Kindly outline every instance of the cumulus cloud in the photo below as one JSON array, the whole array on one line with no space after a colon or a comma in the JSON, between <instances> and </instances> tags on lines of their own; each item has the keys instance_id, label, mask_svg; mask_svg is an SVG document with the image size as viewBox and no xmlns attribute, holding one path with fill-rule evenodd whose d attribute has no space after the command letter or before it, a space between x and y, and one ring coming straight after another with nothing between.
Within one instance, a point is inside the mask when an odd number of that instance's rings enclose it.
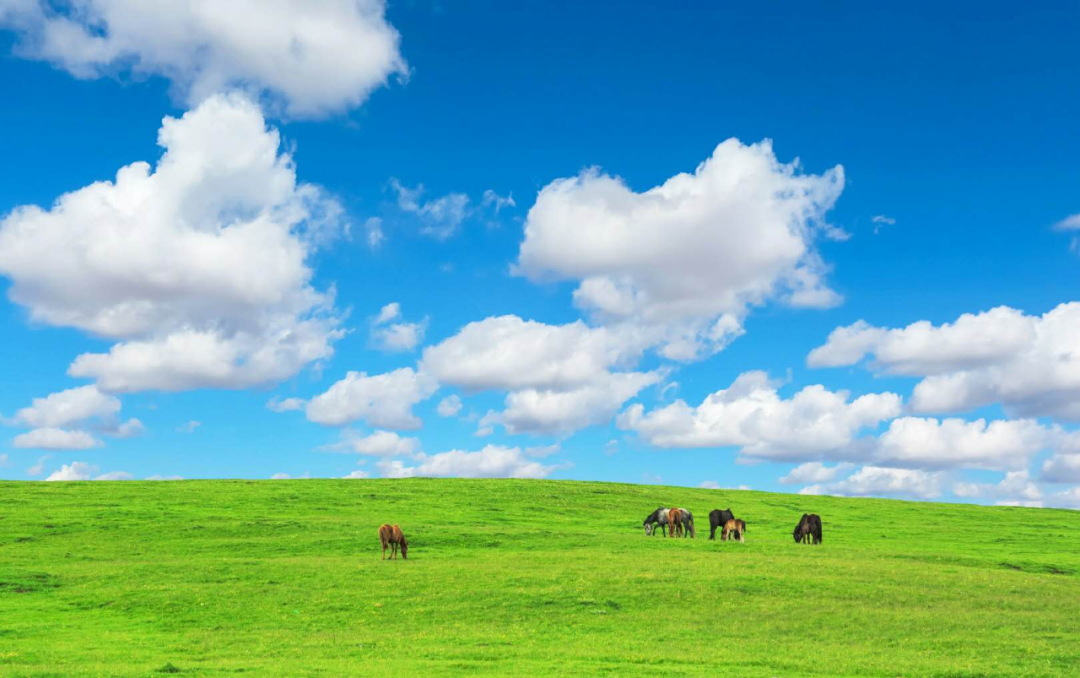
<instances>
[{"instance_id":1,"label":"cumulus cloud","mask_svg":"<svg viewBox=\"0 0 1080 678\"><path fill-rule=\"evenodd\" d=\"M49 427L34 429L28 432L15 436L12 442L13 447L23 449L62 450L81 450L101 446L101 441L86 431L80 430L71 430Z\"/></svg>"},{"instance_id":2,"label":"cumulus cloud","mask_svg":"<svg viewBox=\"0 0 1080 678\"><path fill-rule=\"evenodd\" d=\"M527 458L519 448L489 445L476 452L454 450L424 457L417 466L407 466L399 460L383 460L377 465L383 477L396 478L419 477L513 478L542 478L557 470L559 466L546 466Z\"/></svg>"},{"instance_id":3,"label":"cumulus cloud","mask_svg":"<svg viewBox=\"0 0 1080 678\"><path fill-rule=\"evenodd\" d=\"M351 371L322 394L311 399L305 408L308 420L321 424L338 426L361 420L374 427L393 429L415 429L421 427L421 421L412 411L412 406L430 397L438 387L437 382L425 373L415 371L411 368L402 368L388 373L370 376L363 372Z\"/></svg>"},{"instance_id":4,"label":"cumulus cloud","mask_svg":"<svg viewBox=\"0 0 1080 678\"><path fill-rule=\"evenodd\" d=\"M50 209L20 206L0 221L0 273L10 278L9 299L29 309L32 320L43 324L76 328L118 342L106 353L84 353L69 368L70 375L95 379L105 392L175 391L205 387L239 388L279 381L332 354L331 343L341 335L332 311L332 293L317 292L310 284L312 273L306 262L316 240L339 225L340 207L315 186L297 183L291 157L279 153L279 133L267 127L257 106L240 96L214 96L179 119L165 117L158 139L165 152L153 170L147 162L137 162L122 168L114 181L101 181L60 197Z\"/></svg>"},{"instance_id":5,"label":"cumulus cloud","mask_svg":"<svg viewBox=\"0 0 1080 678\"><path fill-rule=\"evenodd\" d=\"M120 471L97 475L98 467L87 463L75 461L68 465L64 465L58 470L49 475L45 480L50 481L122 480L130 480L133 476L129 473Z\"/></svg>"},{"instance_id":6,"label":"cumulus cloud","mask_svg":"<svg viewBox=\"0 0 1080 678\"><path fill-rule=\"evenodd\" d=\"M1046 416L1080 422L1080 355L1075 338L1080 335L1080 301L1062 304L1041 316L1031 316L1004 306L980 314L963 314L957 321L936 326L924 320L900 329L877 328L861 322L832 331L826 344L810 352L807 363L813 367L851 365L873 354L871 368L885 373L924 377L914 388L910 406L915 413L946 413L966 411L1000 402L1011 416L1033 417Z\"/></svg>"},{"instance_id":7,"label":"cumulus cloud","mask_svg":"<svg viewBox=\"0 0 1080 678\"><path fill-rule=\"evenodd\" d=\"M830 482L839 475L851 471L855 466L850 463L842 463L829 467L820 462L808 462L800 465L778 480L782 484L813 484Z\"/></svg>"},{"instance_id":8,"label":"cumulus cloud","mask_svg":"<svg viewBox=\"0 0 1080 678\"><path fill-rule=\"evenodd\" d=\"M620 333L607 328L593 328L580 321L563 325L550 325L507 314L469 323L457 334L424 350L422 366L443 383L458 386L469 391L535 389L564 390L582 386L607 377L610 369L636 362L648 342L644 338Z\"/></svg>"},{"instance_id":9,"label":"cumulus cloud","mask_svg":"<svg viewBox=\"0 0 1080 678\"><path fill-rule=\"evenodd\" d=\"M380 312L372 321L371 338L375 347L387 351L411 351L423 341L427 325L427 319L417 323L399 322L391 322L401 318L400 303L394 302L383 307Z\"/></svg>"},{"instance_id":10,"label":"cumulus cloud","mask_svg":"<svg viewBox=\"0 0 1080 678\"><path fill-rule=\"evenodd\" d=\"M458 415L463 406L461 399L458 395L453 394L444 398L438 403L437 410L437 414L441 417L453 417Z\"/></svg>"},{"instance_id":11,"label":"cumulus cloud","mask_svg":"<svg viewBox=\"0 0 1080 678\"><path fill-rule=\"evenodd\" d=\"M943 472L930 472L919 470L901 469L871 466L863 466L857 472L846 478L837 482L811 485L800 490L800 494L816 495L823 494L842 496L896 496L920 499L932 499L942 495Z\"/></svg>"},{"instance_id":12,"label":"cumulus cloud","mask_svg":"<svg viewBox=\"0 0 1080 678\"><path fill-rule=\"evenodd\" d=\"M402 437L395 433L387 431L377 431L367 436L362 436L352 431L344 431L340 442L328 447L327 449L366 455L389 457L396 456L420 456L421 443L417 438Z\"/></svg>"},{"instance_id":13,"label":"cumulus cloud","mask_svg":"<svg viewBox=\"0 0 1080 678\"><path fill-rule=\"evenodd\" d=\"M400 34L385 19L385 0L277 0L270 2L251 0L169 2L165 0L118 1L114 0L83 0L58 5L40 0L24 0L0 6L0 22L18 31L23 39L16 52L27 57L47 61L79 78L94 78L128 72L138 77L156 75L170 80L177 99L191 106L218 92L240 89L264 99L293 117L318 117L356 107L393 75L407 76L407 66L399 51Z\"/></svg>"},{"instance_id":14,"label":"cumulus cloud","mask_svg":"<svg viewBox=\"0 0 1080 678\"><path fill-rule=\"evenodd\" d=\"M697 407L691 407L682 400L646 413L640 404L631 406L618 417L618 427L634 431L649 444L665 448L692 448L738 446L743 457L793 460L855 457L859 455L857 436L862 430L872 428L900 414L901 400L898 395L890 393L864 395L848 403L848 392L832 392L820 385L808 386L788 399L780 398L776 385L764 372L744 372L727 388L711 394Z\"/></svg>"},{"instance_id":15,"label":"cumulus cloud","mask_svg":"<svg viewBox=\"0 0 1080 678\"><path fill-rule=\"evenodd\" d=\"M998 484L974 483L963 482L954 484L952 490L956 496L967 498L984 498L993 499L997 504L1004 505L1042 506L1044 495L1040 488L1030 480L1028 472L1024 470L1008 472Z\"/></svg>"},{"instance_id":16,"label":"cumulus cloud","mask_svg":"<svg viewBox=\"0 0 1080 678\"><path fill-rule=\"evenodd\" d=\"M490 413L482 420L480 434L490 433L493 424L501 424L511 433L536 433L563 434L609 420L622 404L645 387L661 380L661 373L617 372L612 370L637 363L649 339L636 332L621 332L605 327L593 328L580 321L563 325L550 325L509 315L469 323L457 334L423 351L422 368L445 383L473 392L488 390L507 390L503 412Z\"/></svg>"},{"instance_id":17,"label":"cumulus cloud","mask_svg":"<svg viewBox=\"0 0 1080 678\"><path fill-rule=\"evenodd\" d=\"M878 461L894 466L922 468L942 468L957 467L999 470L1026 468L1031 457L1051 443L1054 432L1031 420L997 420L989 422L983 419L968 421L957 419L938 420L933 418L902 417L891 422L887 431L880 436L875 456Z\"/></svg>"},{"instance_id":18,"label":"cumulus cloud","mask_svg":"<svg viewBox=\"0 0 1080 678\"><path fill-rule=\"evenodd\" d=\"M656 372L641 373L630 372L609 374L586 385L566 390L523 389L509 393L505 400L506 408L500 413L493 413L481 419L480 426L500 424L511 434L525 433L542 434L568 434L586 427L605 423L613 417L624 402L635 396L644 388L660 381L663 376Z\"/></svg>"},{"instance_id":19,"label":"cumulus cloud","mask_svg":"<svg viewBox=\"0 0 1080 678\"><path fill-rule=\"evenodd\" d=\"M666 341L661 353L672 359L689 359L721 349L741 332L741 319L751 307L779 298L794 306L824 307L838 304L841 298L824 284L825 267L812 245L816 234L830 231L824 217L844 189L843 169L838 166L818 176L800 173L796 162L784 164L777 161L769 140L748 146L729 138L691 174L681 173L642 193L634 192L620 179L590 168L576 177L555 180L543 188L528 214L516 271L534 280L578 280L574 303L605 324L627 323L664 330Z\"/></svg>"}]
</instances>

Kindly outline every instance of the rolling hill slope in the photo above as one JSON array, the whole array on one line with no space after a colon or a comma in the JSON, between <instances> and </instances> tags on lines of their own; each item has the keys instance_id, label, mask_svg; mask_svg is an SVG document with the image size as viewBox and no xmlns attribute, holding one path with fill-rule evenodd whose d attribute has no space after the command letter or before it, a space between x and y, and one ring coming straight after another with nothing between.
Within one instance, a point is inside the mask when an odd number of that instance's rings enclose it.
<instances>
[{"instance_id":1,"label":"rolling hill slope","mask_svg":"<svg viewBox=\"0 0 1080 678\"><path fill-rule=\"evenodd\" d=\"M1080 675L1080 513L1072 512L561 481L412 479L362 480L0 483L0 675L155 675L158 670L193 675L510 675L957 676ZM694 540L644 536L640 521L659 505L691 508L699 534ZM747 544L708 542L708 510L729 507L748 523ZM408 562L382 562L376 532L382 522L400 523L411 543ZM821 547L796 545L790 533L804 510L820 513L826 541Z\"/></svg>"}]
</instances>

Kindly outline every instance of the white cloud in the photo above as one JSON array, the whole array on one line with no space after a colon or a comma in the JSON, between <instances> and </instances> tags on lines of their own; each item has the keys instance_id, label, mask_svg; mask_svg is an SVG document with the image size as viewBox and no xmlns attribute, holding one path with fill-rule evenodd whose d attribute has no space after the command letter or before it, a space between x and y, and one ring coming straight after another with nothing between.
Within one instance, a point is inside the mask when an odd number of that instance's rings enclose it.
<instances>
[{"instance_id":1,"label":"white cloud","mask_svg":"<svg viewBox=\"0 0 1080 678\"><path fill-rule=\"evenodd\" d=\"M1076 486L1064 491L1052 494L1046 500L1046 505L1064 508L1080 509L1080 486Z\"/></svg>"},{"instance_id":2,"label":"white cloud","mask_svg":"<svg viewBox=\"0 0 1080 678\"><path fill-rule=\"evenodd\" d=\"M52 455L45 455L38 458L34 465L26 469L27 475L34 476L41 475L44 471L44 467L45 463Z\"/></svg>"},{"instance_id":3,"label":"white cloud","mask_svg":"<svg viewBox=\"0 0 1080 678\"><path fill-rule=\"evenodd\" d=\"M799 174L797 164L778 163L769 141L748 146L729 138L691 174L679 174L643 193L635 193L621 180L590 168L574 178L558 179L543 188L528 215L516 270L534 280L579 280L574 302L602 322L664 329L666 344L661 353L673 359L687 359L721 349L741 332L741 319L751 307L779 298L794 306L833 306L841 300L823 281L825 267L812 246L816 232L837 232L825 225L824 216L843 190L843 169L838 166L820 175Z\"/></svg>"},{"instance_id":4,"label":"white cloud","mask_svg":"<svg viewBox=\"0 0 1080 678\"><path fill-rule=\"evenodd\" d=\"M872 217L871 221L874 225L873 232L876 234L880 233L881 228L885 226L890 226L896 224L896 219L888 217L884 215L876 215Z\"/></svg>"},{"instance_id":5,"label":"white cloud","mask_svg":"<svg viewBox=\"0 0 1080 678\"><path fill-rule=\"evenodd\" d=\"M463 406L461 399L458 395L453 394L442 399L437 406L437 414L441 417L452 417L457 416Z\"/></svg>"},{"instance_id":6,"label":"white cloud","mask_svg":"<svg viewBox=\"0 0 1080 678\"><path fill-rule=\"evenodd\" d=\"M839 475L852 470L855 466L850 463L842 463L829 467L820 462L808 462L800 465L778 480L782 484L807 484L826 483L832 481Z\"/></svg>"},{"instance_id":7,"label":"white cloud","mask_svg":"<svg viewBox=\"0 0 1080 678\"><path fill-rule=\"evenodd\" d=\"M163 476L159 474L156 474L151 476L146 477L145 480L150 481L175 481L185 479L181 476L177 475Z\"/></svg>"},{"instance_id":8,"label":"white cloud","mask_svg":"<svg viewBox=\"0 0 1080 678\"><path fill-rule=\"evenodd\" d=\"M195 420L191 420L186 423L176 428L176 432L189 434L194 433L196 429L202 425L201 422Z\"/></svg>"},{"instance_id":9,"label":"white cloud","mask_svg":"<svg viewBox=\"0 0 1080 678\"><path fill-rule=\"evenodd\" d=\"M281 413L291 411L303 410L306 406L306 401L300 398L292 397L294 398L279 399L275 397L270 400L266 406L270 411Z\"/></svg>"},{"instance_id":10,"label":"white cloud","mask_svg":"<svg viewBox=\"0 0 1080 678\"><path fill-rule=\"evenodd\" d=\"M14 418L15 423L32 428L57 428L94 418L113 419L119 412L122 406L118 398L101 393L94 385L90 385L57 392L43 398L34 398L31 406L18 410Z\"/></svg>"},{"instance_id":11,"label":"white cloud","mask_svg":"<svg viewBox=\"0 0 1080 678\"><path fill-rule=\"evenodd\" d=\"M64 450L81 450L100 446L101 442L85 431L79 430L69 430L49 427L36 429L16 436L12 443L13 447L23 449Z\"/></svg>"},{"instance_id":12,"label":"white cloud","mask_svg":"<svg viewBox=\"0 0 1080 678\"><path fill-rule=\"evenodd\" d=\"M566 390L589 384L607 377L610 368L635 363L648 343L640 337L621 333L607 328L592 328L579 321L563 325L549 325L507 314L469 323L457 334L423 351L422 367L443 383L461 387L468 391L533 389Z\"/></svg>"},{"instance_id":13,"label":"white cloud","mask_svg":"<svg viewBox=\"0 0 1080 678\"><path fill-rule=\"evenodd\" d=\"M383 307L377 317L372 320L371 338L375 347L387 351L411 351L423 341L427 325L427 318L418 323L396 322L390 322L401 317L400 304L394 302Z\"/></svg>"},{"instance_id":14,"label":"white cloud","mask_svg":"<svg viewBox=\"0 0 1080 678\"><path fill-rule=\"evenodd\" d=\"M1001 470L1026 468L1031 457L1051 443L1051 432L1032 420L997 420L989 422L983 419L968 421L953 418L942 420L931 418L902 417L891 422L889 428L880 437L875 457L879 462L894 466L922 468L940 468L959 467Z\"/></svg>"},{"instance_id":15,"label":"white cloud","mask_svg":"<svg viewBox=\"0 0 1080 678\"><path fill-rule=\"evenodd\" d=\"M319 117L357 106L394 74L406 76L408 69L399 51L400 34L385 20L385 0L328 1L324 0L249 0L170 2L163 0L80 0L64 12L54 3L23 0L0 10L0 21L19 31L23 39L16 52L26 57L45 60L79 78L103 77L128 72L139 78L154 74L169 79L177 99L193 105L216 93L239 88L263 97L294 117Z\"/></svg>"},{"instance_id":16,"label":"white cloud","mask_svg":"<svg viewBox=\"0 0 1080 678\"><path fill-rule=\"evenodd\" d=\"M278 480L290 479L292 477L288 474L279 472L272 475L269 479Z\"/></svg>"},{"instance_id":17,"label":"white cloud","mask_svg":"<svg viewBox=\"0 0 1080 678\"><path fill-rule=\"evenodd\" d=\"M918 470L888 468L872 466L863 466L856 473L838 482L812 485L801 489L799 494L825 494L843 496L901 496L919 499L932 499L940 496L944 476L943 472L930 472Z\"/></svg>"},{"instance_id":18,"label":"white cloud","mask_svg":"<svg viewBox=\"0 0 1080 678\"><path fill-rule=\"evenodd\" d=\"M344 431L340 442L327 448L329 449L366 455L381 456L420 456L421 442L415 438L402 437L395 433L387 431L377 431L367 436L360 436L352 431Z\"/></svg>"},{"instance_id":19,"label":"white cloud","mask_svg":"<svg viewBox=\"0 0 1080 678\"><path fill-rule=\"evenodd\" d=\"M593 383L564 391L554 390L524 389L509 393L505 400L505 409L500 413L492 413L481 420L480 425L502 424L510 434L526 433L541 434L568 434L589 426L604 424L612 418L625 401L635 396L644 388L660 381L663 376L656 372L641 373L629 372L609 374L596 379Z\"/></svg>"},{"instance_id":20,"label":"white cloud","mask_svg":"<svg viewBox=\"0 0 1080 678\"><path fill-rule=\"evenodd\" d=\"M1009 471L998 484L964 483L955 483L952 489L954 494L960 497L971 498L987 498L994 499L1000 505L1042 506L1043 494L1039 487L1031 481L1027 470Z\"/></svg>"},{"instance_id":21,"label":"white cloud","mask_svg":"<svg viewBox=\"0 0 1080 678\"><path fill-rule=\"evenodd\" d=\"M383 477L399 478L418 477L519 478L543 478L559 468L558 466L545 466L526 457L519 448L489 445L477 452L454 450L424 457L418 466L405 466L401 461L391 460L380 461L377 465Z\"/></svg>"},{"instance_id":22,"label":"white cloud","mask_svg":"<svg viewBox=\"0 0 1080 678\"><path fill-rule=\"evenodd\" d=\"M739 446L741 455L748 457L793 460L853 457L858 456L856 435L862 430L875 427L901 413L901 398L893 393L868 394L849 402L846 391L832 392L819 385L805 387L789 399L780 398L774 383L762 372L745 372L729 388L710 394L698 407L691 407L681 400L646 414L642 405L633 405L618 417L618 427L634 431L649 444L666 448L690 448Z\"/></svg>"},{"instance_id":23,"label":"white cloud","mask_svg":"<svg viewBox=\"0 0 1080 678\"><path fill-rule=\"evenodd\" d=\"M114 182L101 181L60 197L49 211L33 206L18 207L0 222L0 272L10 278L9 298L28 308L34 322L75 328L118 341L107 353L84 353L68 369L72 376L96 379L99 387L108 392L175 391L205 387L240 388L279 381L293 375L309 363L327 358L341 333L332 312L333 294L316 291L310 284L312 272L305 262L317 242L340 226L341 207L315 186L297 183L292 158L279 152L279 134L267 126L257 106L238 96L214 96L179 119L164 118L158 141L166 150L154 168L142 161L121 168Z\"/></svg>"},{"instance_id":24,"label":"white cloud","mask_svg":"<svg viewBox=\"0 0 1080 678\"><path fill-rule=\"evenodd\" d=\"M369 477L369 473L365 471L357 469L351 472L347 475L341 477L344 479L365 479Z\"/></svg>"},{"instance_id":25,"label":"white cloud","mask_svg":"<svg viewBox=\"0 0 1080 678\"><path fill-rule=\"evenodd\" d=\"M1056 223L1053 227L1057 230L1063 231L1080 230L1080 214L1074 214Z\"/></svg>"},{"instance_id":26,"label":"white cloud","mask_svg":"<svg viewBox=\"0 0 1080 678\"><path fill-rule=\"evenodd\" d=\"M509 207L515 207L516 203L513 198L512 194L503 197L490 188L484 191L481 205L484 207L493 206L496 217L502 209Z\"/></svg>"},{"instance_id":27,"label":"white cloud","mask_svg":"<svg viewBox=\"0 0 1080 678\"><path fill-rule=\"evenodd\" d=\"M381 218L377 217L370 217L364 222L364 227L367 243L370 249L374 250L379 248L384 242L386 237L383 228L383 222Z\"/></svg>"},{"instance_id":28,"label":"white cloud","mask_svg":"<svg viewBox=\"0 0 1080 678\"><path fill-rule=\"evenodd\" d=\"M412 413L412 406L430 397L437 388L437 382L424 372L417 372L410 368L401 368L388 373L370 376L363 372L349 372L346 377L332 385L326 392L311 399L306 406L307 419L325 425L342 425L362 419L374 427L396 429L415 429L421 427L421 421Z\"/></svg>"},{"instance_id":29,"label":"white cloud","mask_svg":"<svg viewBox=\"0 0 1080 678\"><path fill-rule=\"evenodd\" d=\"M98 467L87 463L75 461L68 465L64 465L45 479L47 481L78 481L95 480L99 481L116 480L129 480L133 478L130 473L119 471L97 475Z\"/></svg>"},{"instance_id":30,"label":"white cloud","mask_svg":"<svg viewBox=\"0 0 1080 678\"><path fill-rule=\"evenodd\" d=\"M407 188L396 179L392 178L389 185L397 193L397 205L402 211L418 215L422 223L421 232L440 240L446 240L456 232L463 221L472 214L469 197L461 193L450 193L439 198L422 202L420 197L424 190L422 184L413 189Z\"/></svg>"},{"instance_id":31,"label":"white cloud","mask_svg":"<svg viewBox=\"0 0 1080 678\"><path fill-rule=\"evenodd\" d=\"M97 467L84 462L75 461L68 465L64 465L58 470L49 475L45 480L48 481L75 481L90 480L93 475L98 471Z\"/></svg>"},{"instance_id":32,"label":"white cloud","mask_svg":"<svg viewBox=\"0 0 1080 678\"><path fill-rule=\"evenodd\" d=\"M533 458L545 458L561 452L561 446L558 442L550 445L529 447L525 448L524 453L527 456Z\"/></svg>"},{"instance_id":33,"label":"white cloud","mask_svg":"<svg viewBox=\"0 0 1080 678\"><path fill-rule=\"evenodd\" d=\"M1062 304L1041 316L1031 316L1004 306L980 314L963 314L956 322L935 326L923 320L901 329L876 328L861 322L835 330L824 345L809 353L808 364L814 367L848 365L860 361L866 354L874 355L873 368L886 373L925 377L915 386L910 403L911 410L918 413L945 413L966 411L1000 402L1011 416L1050 416L1080 422L1080 356L1075 339L1080 335L1080 302Z\"/></svg>"}]
</instances>

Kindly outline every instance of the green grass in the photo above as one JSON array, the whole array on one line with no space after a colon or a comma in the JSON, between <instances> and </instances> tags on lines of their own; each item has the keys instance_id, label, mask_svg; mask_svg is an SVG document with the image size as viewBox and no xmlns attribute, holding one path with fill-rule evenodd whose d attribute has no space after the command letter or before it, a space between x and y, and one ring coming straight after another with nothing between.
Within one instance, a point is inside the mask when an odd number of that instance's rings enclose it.
<instances>
[{"instance_id":1,"label":"green grass","mask_svg":"<svg viewBox=\"0 0 1080 678\"><path fill-rule=\"evenodd\" d=\"M1080 676L1080 513L547 480L364 480L0 483L0 675L121 675L456 675L1005 676ZM693 509L700 532L694 541L645 537L639 523L661 503ZM747 544L708 542L708 511L729 506L748 523ZM383 522L400 523L411 542L408 562L381 562L376 529ZM790 532L804 510L822 515L826 542L820 547L795 545Z\"/></svg>"}]
</instances>

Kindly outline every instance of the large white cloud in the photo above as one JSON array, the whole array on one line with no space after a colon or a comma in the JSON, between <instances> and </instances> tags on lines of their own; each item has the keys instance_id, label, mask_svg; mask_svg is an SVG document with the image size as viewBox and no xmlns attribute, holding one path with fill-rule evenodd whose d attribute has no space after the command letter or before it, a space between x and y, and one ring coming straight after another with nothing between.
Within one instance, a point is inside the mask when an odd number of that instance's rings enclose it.
<instances>
[{"instance_id":1,"label":"large white cloud","mask_svg":"<svg viewBox=\"0 0 1080 678\"><path fill-rule=\"evenodd\" d=\"M502 424L510 434L524 433L547 434L568 434L589 426L605 424L612 418L625 401L635 396L644 388L661 380L661 374L657 372L628 372L610 374L589 384L567 390L542 390L529 388L509 393L506 398L506 407L502 412L485 417L481 425Z\"/></svg>"},{"instance_id":2,"label":"large white cloud","mask_svg":"<svg viewBox=\"0 0 1080 678\"><path fill-rule=\"evenodd\" d=\"M623 403L647 386L660 380L661 374L613 370L635 364L651 341L646 333L588 326L582 321L561 325L551 325L507 315L469 323L458 334L424 350L422 367L444 383L470 391L507 390L504 412L490 414L481 421L481 431L489 431L492 424L501 423L511 433L534 433L563 434L609 420Z\"/></svg>"},{"instance_id":3,"label":"large white cloud","mask_svg":"<svg viewBox=\"0 0 1080 678\"><path fill-rule=\"evenodd\" d=\"M945 479L944 473L871 466L864 466L847 478L835 482L808 486L800 490L800 494L825 494L843 496L897 496L921 499L931 499L941 496L943 483Z\"/></svg>"},{"instance_id":4,"label":"large white cloud","mask_svg":"<svg viewBox=\"0 0 1080 678\"><path fill-rule=\"evenodd\" d=\"M612 368L635 363L648 343L646 338L605 328L593 328L580 321L563 325L550 325L507 314L469 323L457 334L423 351L423 367L443 383L461 387L468 391L533 389L566 389L578 387L606 377Z\"/></svg>"},{"instance_id":5,"label":"large white cloud","mask_svg":"<svg viewBox=\"0 0 1080 678\"><path fill-rule=\"evenodd\" d=\"M988 422L983 419L972 421L953 419L938 420L933 418L901 417L891 422L888 429L880 436L875 456L879 462L893 466L924 468L942 468L957 467L999 470L1019 470L1027 467L1031 457L1051 444L1054 432L1031 420L997 420Z\"/></svg>"},{"instance_id":6,"label":"large white cloud","mask_svg":"<svg viewBox=\"0 0 1080 678\"><path fill-rule=\"evenodd\" d=\"M81 430L70 430L51 427L33 429L26 433L17 435L12 442L13 447L23 449L62 450L80 450L100 446L101 442L88 432Z\"/></svg>"},{"instance_id":7,"label":"large white cloud","mask_svg":"<svg viewBox=\"0 0 1080 678\"><path fill-rule=\"evenodd\" d=\"M1080 421L1080 346L1075 338L1080 335L1080 301L1062 304L1041 316L1031 316L1004 306L983 313L962 315L956 322L936 326L924 321L897 329L876 328L861 322L834 330L826 344L809 353L808 362L813 367L851 365L873 354L872 367L883 372L925 377L915 386L909 407L917 413L942 413L961 412L996 403L1002 404L1009 413L1025 417L1050 416L1070 421Z\"/></svg>"},{"instance_id":8,"label":"large white cloud","mask_svg":"<svg viewBox=\"0 0 1080 678\"><path fill-rule=\"evenodd\" d=\"M10 300L27 307L34 322L71 327L119 341L108 352L79 355L68 371L74 376L93 378L105 391L180 390L204 387L239 388L287 379L309 363L328 357L339 332L332 310L332 294L316 291L310 284L312 273L306 262L315 244L340 226L340 207L313 185L298 184L290 156L279 153L280 135L267 126L257 106L240 96L214 96L179 119L164 118L158 141L166 150L154 168L142 161L121 168L115 180L98 182L60 197L48 211L34 206L18 207L0 222L0 273L11 279Z\"/></svg>"},{"instance_id":9,"label":"large white cloud","mask_svg":"<svg viewBox=\"0 0 1080 678\"><path fill-rule=\"evenodd\" d=\"M0 22L16 29L24 36L18 52L28 57L46 60L82 79L129 71L137 75L158 75L171 80L176 96L192 106L218 92L241 89L279 105L288 115L300 117L319 116L357 106L394 74L407 74L407 67L399 51L400 34L385 20L385 0L184 0L73 0L64 11L56 11L57 3L30 0L0 2Z\"/></svg>"},{"instance_id":10,"label":"large white cloud","mask_svg":"<svg viewBox=\"0 0 1080 678\"><path fill-rule=\"evenodd\" d=\"M402 368L387 373L370 376L363 372L350 372L326 391L310 400L306 408L307 419L324 425L343 425L360 419L375 427L393 429L415 429L421 427L421 420L411 411L414 405L430 397L439 385L428 375L409 368Z\"/></svg>"},{"instance_id":11,"label":"large white cloud","mask_svg":"<svg viewBox=\"0 0 1080 678\"><path fill-rule=\"evenodd\" d=\"M621 428L634 431L643 439L653 445L666 448L689 448L739 446L742 456L783 460L850 458L859 456L857 434L898 415L901 409L901 397L891 393L864 395L849 402L847 392L832 392L820 385L808 386L788 399L781 398L774 383L762 372L748 372L739 376L730 387L711 394L697 407L691 407L681 400L646 413L642 404L633 405L619 416L618 424Z\"/></svg>"},{"instance_id":12,"label":"large white cloud","mask_svg":"<svg viewBox=\"0 0 1080 678\"><path fill-rule=\"evenodd\" d=\"M795 306L831 306L840 298L823 283L824 266L812 247L816 232L838 233L825 224L824 217L844 188L843 169L838 166L820 175L800 174L797 163L783 164L776 159L769 140L748 146L729 138L691 174L679 174L642 193L633 192L621 179L590 169L575 177L556 180L542 189L527 218L516 270L534 280L578 280L574 302L603 322L665 328L668 340L662 352L670 358L689 359L703 352L718 350L741 332L740 320L749 307L778 297Z\"/></svg>"},{"instance_id":13,"label":"large white cloud","mask_svg":"<svg viewBox=\"0 0 1080 678\"><path fill-rule=\"evenodd\" d=\"M421 476L428 477L509 478L543 478L559 468L558 466L545 466L526 457L519 448L489 445L476 452L453 450L425 457L419 465L406 467L403 462L395 460L380 461L378 465L383 477L400 478Z\"/></svg>"},{"instance_id":14,"label":"large white cloud","mask_svg":"<svg viewBox=\"0 0 1080 678\"><path fill-rule=\"evenodd\" d=\"M30 406L17 411L14 418L15 423L30 427L60 427L94 418L114 418L122 408L119 398L102 393L94 385L89 385L57 392L43 398L34 398Z\"/></svg>"}]
</instances>

